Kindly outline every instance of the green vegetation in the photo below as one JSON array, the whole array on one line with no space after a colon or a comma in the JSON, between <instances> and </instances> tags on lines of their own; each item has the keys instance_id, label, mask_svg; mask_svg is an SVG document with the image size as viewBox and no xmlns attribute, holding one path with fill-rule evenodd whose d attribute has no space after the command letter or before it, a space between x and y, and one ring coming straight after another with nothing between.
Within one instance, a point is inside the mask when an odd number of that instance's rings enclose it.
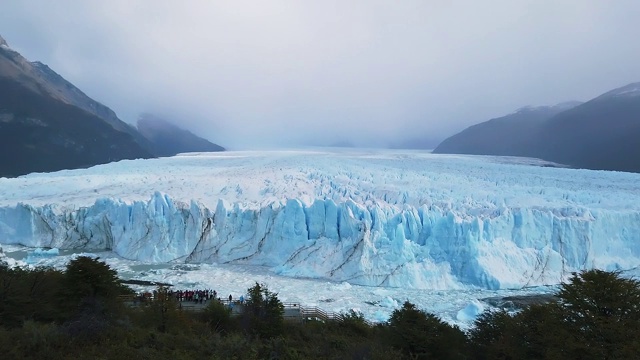
<instances>
[{"instance_id":1,"label":"green vegetation","mask_svg":"<svg viewBox=\"0 0 640 360\"><path fill-rule=\"evenodd\" d=\"M283 324L284 306L275 293L269 291L264 284L256 284L247 290L248 298L245 304L241 317L244 332L252 335L267 338L273 338L283 333Z\"/></svg>"},{"instance_id":2,"label":"green vegetation","mask_svg":"<svg viewBox=\"0 0 640 360\"><path fill-rule=\"evenodd\" d=\"M499 311L485 313L478 318L473 329L466 333L407 302L394 312L387 323L370 325L360 313L352 311L338 316L338 321L285 322L283 303L262 283L250 287L241 315L234 316L229 306L217 301L210 301L203 311L187 311L160 286L154 293L155 299L135 306L127 297L132 292L122 285L111 268L97 259L78 257L63 272L42 267L30 270L0 266L0 347L3 358L36 359L156 359L160 358L183 359L203 358L210 359L621 359L636 358L640 350L637 339L640 334L640 282L623 278L617 273L593 270L575 274L557 293L560 302L531 306L515 314Z\"/></svg>"},{"instance_id":3,"label":"green vegetation","mask_svg":"<svg viewBox=\"0 0 640 360\"><path fill-rule=\"evenodd\" d=\"M640 353L640 344L637 339L640 335L640 281L622 278L619 273L596 270L589 270L572 276L568 283L562 285L557 295L560 302L531 306L514 315L503 312L487 313L479 317L469 335L470 348L476 359L628 359L637 358Z\"/></svg>"},{"instance_id":4,"label":"green vegetation","mask_svg":"<svg viewBox=\"0 0 640 360\"><path fill-rule=\"evenodd\" d=\"M391 316L388 325L385 329L387 334L386 338L389 344L395 348L400 349L407 355L422 359L464 359L466 351L466 336L458 327L448 325L432 314L419 310L411 303L405 302L402 308L394 311Z\"/></svg>"}]
</instances>

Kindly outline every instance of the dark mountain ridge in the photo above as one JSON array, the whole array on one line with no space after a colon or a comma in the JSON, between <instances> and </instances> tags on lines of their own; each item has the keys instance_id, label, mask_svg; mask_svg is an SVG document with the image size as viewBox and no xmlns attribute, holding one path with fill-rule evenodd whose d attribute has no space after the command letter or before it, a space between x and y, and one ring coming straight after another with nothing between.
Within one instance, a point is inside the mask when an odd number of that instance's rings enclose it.
<instances>
[{"instance_id":1,"label":"dark mountain ridge","mask_svg":"<svg viewBox=\"0 0 640 360\"><path fill-rule=\"evenodd\" d=\"M213 152L224 151L224 148L177 126L166 120L150 114L142 114L137 123L138 130L151 144L153 153L159 156L172 156L179 153L190 152Z\"/></svg>"},{"instance_id":2,"label":"dark mountain ridge","mask_svg":"<svg viewBox=\"0 0 640 360\"><path fill-rule=\"evenodd\" d=\"M9 47L6 41L0 36L0 177L17 176L33 172L45 172L85 167L126 159L147 158L191 151L206 151L202 141L214 145L184 130L175 127L165 132L164 137L152 137L152 141L144 136L134 127L119 119L114 111L89 97L78 88L41 62L31 62ZM186 140L185 133L193 135ZM218 147L213 151L225 150Z\"/></svg>"},{"instance_id":3,"label":"dark mountain ridge","mask_svg":"<svg viewBox=\"0 0 640 360\"><path fill-rule=\"evenodd\" d=\"M59 101L43 94L33 92L15 80L0 77L0 177L18 176L32 172L45 172L66 169L86 167L118 160L151 157L149 153L143 150L132 138L129 134L116 130L101 119L79 108Z\"/></svg>"},{"instance_id":4,"label":"dark mountain ridge","mask_svg":"<svg viewBox=\"0 0 640 360\"><path fill-rule=\"evenodd\" d=\"M435 149L433 153L445 153L516 156L533 157L564 164L579 168L640 172L640 83L633 83L608 92L582 104L570 103L550 107L526 108L509 115L472 126L445 140Z\"/></svg>"},{"instance_id":5,"label":"dark mountain ridge","mask_svg":"<svg viewBox=\"0 0 640 360\"><path fill-rule=\"evenodd\" d=\"M0 39L0 176L17 176L32 172L41 172L84 167L125 159L144 158L154 157L146 144L146 140L131 127L119 119L112 110L90 98L47 66L39 62L30 62L17 52L9 47L4 39Z\"/></svg>"},{"instance_id":6,"label":"dark mountain ridge","mask_svg":"<svg viewBox=\"0 0 640 360\"><path fill-rule=\"evenodd\" d=\"M434 153L449 153L506 156L530 156L533 146L531 142L533 139L532 134L539 132L547 120L559 113L579 104L578 102L569 102L553 106L531 107L524 107L511 114L474 125L446 139L435 148Z\"/></svg>"},{"instance_id":7,"label":"dark mountain ridge","mask_svg":"<svg viewBox=\"0 0 640 360\"><path fill-rule=\"evenodd\" d=\"M574 108L558 114L544 124L536 137L536 145L531 155L552 161L567 164L576 167L603 170L614 170L632 172L640 172L640 83L634 83L611 91Z\"/></svg>"}]
</instances>

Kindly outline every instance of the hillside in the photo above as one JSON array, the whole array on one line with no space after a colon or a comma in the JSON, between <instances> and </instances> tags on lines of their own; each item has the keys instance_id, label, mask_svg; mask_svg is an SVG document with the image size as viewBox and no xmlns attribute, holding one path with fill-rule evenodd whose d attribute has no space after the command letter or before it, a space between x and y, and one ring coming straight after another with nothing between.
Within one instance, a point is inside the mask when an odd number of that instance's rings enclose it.
<instances>
[{"instance_id":1,"label":"hillside","mask_svg":"<svg viewBox=\"0 0 640 360\"><path fill-rule=\"evenodd\" d=\"M179 153L192 152L211 152L224 151L224 148L196 135L189 131L181 128L176 125L165 120L150 114L143 114L137 122L138 131L150 142L152 151L156 156L172 156Z\"/></svg>"},{"instance_id":2,"label":"hillside","mask_svg":"<svg viewBox=\"0 0 640 360\"><path fill-rule=\"evenodd\" d=\"M635 83L611 91L581 105L557 115L544 124L536 138L536 147L531 155L548 160L567 164L581 168L635 172L640 172L640 83Z\"/></svg>"},{"instance_id":3,"label":"hillside","mask_svg":"<svg viewBox=\"0 0 640 360\"><path fill-rule=\"evenodd\" d=\"M17 52L11 49L0 36L0 177L17 176L31 172L43 172L90 166L125 159L144 158L153 157L142 141L136 141L136 130L118 119L111 110L88 97L78 89L43 64L29 62Z\"/></svg>"},{"instance_id":4,"label":"hillside","mask_svg":"<svg viewBox=\"0 0 640 360\"><path fill-rule=\"evenodd\" d=\"M434 149L434 153L468 154L485 155L521 156L530 156L532 149L534 137L542 128L545 122L557 114L579 104L578 102L569 102L553 106L531 107L524 107L511 114L474 125L446 139Z\"/></svg>"},{"instance_id":5,"label":"hillside","mask_svg":"<svg viewBox=\"0 0 640 360\"><path fill-rule=\"evenodd\" d=\"M545 107L522 110L510 115L475 125L443 141L433 152L437 153L450 153L488 155L501 155L535 157L580 168L634 172L640 172L640 103L640 83L634 83L612 90L589 101L569 108Z\"/></svg>"}]
</instances>

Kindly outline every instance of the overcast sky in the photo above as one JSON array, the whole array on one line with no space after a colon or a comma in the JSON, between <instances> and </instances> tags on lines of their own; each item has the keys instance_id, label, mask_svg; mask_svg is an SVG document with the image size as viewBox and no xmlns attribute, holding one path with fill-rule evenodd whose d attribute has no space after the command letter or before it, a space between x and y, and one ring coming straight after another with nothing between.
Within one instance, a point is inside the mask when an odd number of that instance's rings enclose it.
<instances>
[{"instance_id":1,"label":"overcast sky","mask_svg":"<svg viewBox=\"0 0 640 360\"><path fill-rule=\"evenodd\" d=\"M182 125L222 145L233 148L348 142L363 146L381 146L414 138L441 139L467 126L505 114L525 105L553 104L569 100L587 100L609 90L640 79L640 0L591 0L347 1L279 1L39 0L2 0L0 7L0 36L29 59L46 63L93 98L111 107L126 122L134 123L141 112L163 113Z\"/></svg>"}]
</instances>

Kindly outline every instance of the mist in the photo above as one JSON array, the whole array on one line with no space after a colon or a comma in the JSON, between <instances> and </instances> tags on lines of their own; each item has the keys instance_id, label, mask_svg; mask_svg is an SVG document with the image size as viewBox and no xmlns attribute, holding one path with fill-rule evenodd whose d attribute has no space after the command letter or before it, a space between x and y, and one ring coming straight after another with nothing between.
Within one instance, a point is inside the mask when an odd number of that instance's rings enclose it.
<instances>
[{"instance_id":1,"label":"mist","mask_svg":"<svg viewBox=\"0 0 640 360\"><path fill-rule=\"evenodd\" d=\"M570 100L587 100L611 89L640 80L640 21L640 2L621 0L610 2L596 0L448 1L181 1L114 0L103 2L67 0L41 1L6 0L0 7L0 33L12 47L32 61L41 60L96 100L112 108L124 122L135 123L140 113L151 112L169 119L203 137L231 149L343 144L371 147L385 147L425 139L433 143L475 123L501 116L527 105L550 105Z\"/></svg>"}]
</instances>

